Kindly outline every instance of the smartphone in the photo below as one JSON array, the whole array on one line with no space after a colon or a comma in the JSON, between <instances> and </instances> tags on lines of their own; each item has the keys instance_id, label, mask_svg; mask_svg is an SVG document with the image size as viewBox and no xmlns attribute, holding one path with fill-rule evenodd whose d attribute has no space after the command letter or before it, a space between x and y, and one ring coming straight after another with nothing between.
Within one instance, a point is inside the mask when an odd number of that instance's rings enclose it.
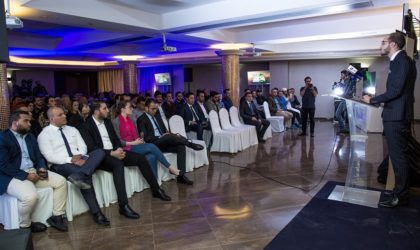
<instances>
[{"instance_id":1,"label":"smartphone","mask_svg":"<svg viewBox=\"0 0 420 250\"><path fill-rule=\"evenodd\" d=\"M37 173L37 175L42 178L45 179L49 178L48 177L48 171L40 171L38 168Z\"/></svg>"},{"instance_id":2,"label":"smartphone","mask_svg":"<svg viewBox=\"0 0 420 250\"><path fill-rule=\"evenodd\" d=\"M82 154L81 159L86 161L89 157L89 155L83 155Z\"/></svg>"}]
</instances>

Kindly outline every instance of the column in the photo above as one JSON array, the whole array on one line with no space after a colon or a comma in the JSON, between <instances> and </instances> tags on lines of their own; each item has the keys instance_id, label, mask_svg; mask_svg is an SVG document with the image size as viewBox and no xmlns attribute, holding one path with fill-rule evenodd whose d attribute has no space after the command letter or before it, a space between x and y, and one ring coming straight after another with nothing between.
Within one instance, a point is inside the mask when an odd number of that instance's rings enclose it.
<instances>
[{"instance_id":1,"label":"column","mask_svg":"<svg viewBox=\"0 0 420 250\"><path fill-rule=\"evenodd\" d=\"M0 130L4 130L8 128L8 122L10 115L10 108L9 91L7 81L7 75L6 64L4 63L0 63L0 115Z\"/></svg>"},{"instance_id":2,"label":"column","mask_svg":"<svg viewBox=\"0 0 420 250\"><path fill-rule=\"evenodd\" d=\"M138 93L138 80L137 61L133 62L134 61L127 62L129 61L124 61L123 63L122 61L123 67L123 77L124 89L124 93Z\"/></svg>"},{"instance_id":3,"label":"column","mask_svg":"<svg viewBox=\"0 0 420 250\"><path fill-rule=\"evenodd\" d=\"M239 106L240 95L239 74L239 56L244 54L242 50L234 49L229 50L224 50L216 51L216 54L222 58L222 81L223 89L229 88L231 91L231 97L232 101L235 106Z\"/></svg>"}]
</instances>

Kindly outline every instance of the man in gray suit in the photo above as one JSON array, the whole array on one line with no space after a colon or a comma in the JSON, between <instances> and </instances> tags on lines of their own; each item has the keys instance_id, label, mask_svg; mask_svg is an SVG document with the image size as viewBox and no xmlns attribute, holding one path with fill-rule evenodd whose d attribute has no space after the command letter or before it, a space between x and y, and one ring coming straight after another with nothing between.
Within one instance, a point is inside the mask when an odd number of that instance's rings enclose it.
<instances>
[{"instance_id":1,"label":"man in gray suit","mask_svg":"<svg viewBox=\"0 0 420 250\"><path fill-rule=\"evenodd\" d=\"M414 118L414 86L417 74L415 63L402 49L405 45L405 38L402 33L396 32L385 37L382 42L381 47L381 55L387 55L390 59L390 65L386 88L386 92L373 98L369 96L363 96L363 100L367 103L374 104L384 103L384 107L382 116L384 131L388 147L390 158L392 162L395 175L395 186L391 194L388 195L385 200L379 202L379 206L390 207L408 204L409 178L409 164L407 154L407 149L408 139L411 134L411 123Z\"/></svg>"}]
</instances>

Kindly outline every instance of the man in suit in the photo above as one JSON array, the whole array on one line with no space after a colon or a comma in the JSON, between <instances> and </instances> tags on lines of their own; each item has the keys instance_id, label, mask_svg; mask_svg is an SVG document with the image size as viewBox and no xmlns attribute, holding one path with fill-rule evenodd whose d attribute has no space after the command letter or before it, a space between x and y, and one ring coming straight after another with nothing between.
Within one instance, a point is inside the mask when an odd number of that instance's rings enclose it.
<instances>
[{"instance_id":1,"label":"man in suit","mask_svg":"<svg viewBox=\"0 0 420 250\"><path fill-rule=\"evenodd\" d=\"M165 96L165 101L161 104L159 106L159 112L163 119L163 114L166 118L168 120L169 120L171 116L175 115L176 113L176 107L174 103L173 102L172 92L168 91ZM164 111L162 115L162 111L163 110ZM159 100L157 97L156 100ZM160 108L161 107L163 109L161 110Z\"/></svg>"},{"instance_id":2,"label":"man in suit","mask_svg":"<svg viewBox=\"0 0 420 250\"><path fill-rule=\"evenodd\" d=\"M197 134L197 139L199 140L203 140L203 123L207 122L199 119L198 112L194 105L195 98L193 93L190 92L186 94L186 102L183 107L180 114L184 120L185 128L187 132L191 131L195 131Z\"/></svg>"},{"instance_id":3,"label":"man in suit","mask_svg":"<svg viewBox=\"0 0 420 250\"><path fill-rule=\"evenodd\" d=\"M375 97L363 96L363 101L372 104L377 104L384 103L384 107L382 115L384 131L388 147L389 154L395 175L395 186L391 194L387 196L385 200L379 202L379 206L390 207L395 207L399 205L404 205L408 202L409 182L409 170L410 170L407 153L408 138L411 136L411 123L414 118L414 89L417 73L414 61L402 49L405 45L405 38L402 33L396 32L385 37L381 44L381 55L387 55L390 59L390 64L385 93L379 95Z\"/></svg>"},{"instance_id":4,"label":"man in suit","mask_svg":"<svg viewBox=\"0 0 420 250\"><path fill-rule=\"evenodd\" d=\"M18 202L19 224L21 228L30 228L32 232L41 232L47 229L45 224L38 222L31 222L30 215L37 202L37 194L36 187L53 187L53 215L46 221L53 227L61 231L67 231L67 225L63 218L65 211L67 192L67 184L65 178L55 173L48 171L46 163L41 154L35 136L29 132L31 127L30 121L32 116L27 112L23 111L17 111L11 114L9 124L10 128L0 134L0 195L6 193L17 198Z\"/></svg>"},{"instance_id":5,"label":"man in suit","mask_svg":"<svg viewBox=\"0 0 420 250\"><path fill-rule=\"evenodd\" d=\"M180 170L179 176L177 177L177 181L188 185L192 185L193 181L189 180L185 175L186 167L186 147L189 147L195 150L201 150L204 148L201 145L192 143L185 138L181 136L176 134L172 134L167 131L160 117L156 115L157 109L157 105L154 100L150 99L146 102L146 111L137 121L137 128L139 134L144 133L144 141L148 143L153 143L163 152L171 152L177 154L177 165Z\"/></svg>"},{"instance_id":6,"label":"man in suit","mask_svg":"<svg viewBox=\"0 0 420 250\"><path fill-rule=\"evenodd\" d=\"M245 100L244 101L240 103L240 115L242 118L245 124L254 125L256 128L257 135L259 143L260 142L266 142L263 138L264 135L266 131L270 124L270 122L264 119L262 119L255 105L252 100L253 100L253 97L251 92L247 92L245 96Z\"/></svg>"},{"instance_id":7,"label":"man in suit","mask_svg":"<svg viewBox=\"0 0 420 250\"><path fill-rule=\"evenodd\" d=\"M176 114L180 115L184 106L185 102L183 94L181 91L177 91L175 95L175 103L174 103L176 110Z\"/></svg>"},{"instance_id":8,"label":"man in suit","mask_svg":"<svg viewBox=\"0 0 420 250\"><path fill-rule=\"evenodd\" d=\"M92 176L95 170L100 164L104 158L105 154L103 150L95 150L87 154L87 147L80 134L76 128L66 125L67 121L63 109L59 107L51 107L47 112L50 125L46 126L38 137L38 144L42 154L51 165L50 169L55 172L65 177L76 186L81 189L81 192L93 216L94 221L100 225L109 225L109 221L102 213L98 204L92 182Z\"/></svg>"},{"instance_id":9,"label":"man in suit","mask_svg":"<svg viewBox=\"0 0 420 250\"><path fill-rule=\"evenodd\" d=\"M98 101L92 104L92 110L93 114L86 121L81 130L82 135L86 143L89 150L102 149L105 151L105 156L104 160L101 164L101 168L107 171L113 172L114 180L118 196L118 200L120 208L119 212L128 218L136 219L140 216L128 206L128 201L125 187L124 172L124 166L137 166L150 186L152 191L153 197L159 198L166 201L170 201L171 199L159 186L150 166L145 156L131 151L124 151L122 148L121 142L115 132L114 128L110 119L108 119L109 111L105 102Z\"/></svg>"},{"instance_id":10,"label":"man in suit","mask_svg":"<svg viewBox=\"0 0 420 250\"><path fill-rule=\"evenodd\" d=\"M198 117L201 122L203 129L212 131L211 130L211 127L209 122L208 120L208 116L209 118L207 111L205 107L205 96L203 91L202 90L198 90L197 93L197 99L195 103L194 102L194 107L197 112Z\"/></svg>"},{"instance_id":11,"label":"man in suit","mask_svg":"<svg viewBox=\"0 0 420 250\"><path fill-rule=\"evenodd\" d=\"M224 105L225 108L229 111L230 109L233 105L231 98L231 90L229 89L224 89L223 94L224 92L224 95L222 101Z\"/></svg>"}]
</instances>

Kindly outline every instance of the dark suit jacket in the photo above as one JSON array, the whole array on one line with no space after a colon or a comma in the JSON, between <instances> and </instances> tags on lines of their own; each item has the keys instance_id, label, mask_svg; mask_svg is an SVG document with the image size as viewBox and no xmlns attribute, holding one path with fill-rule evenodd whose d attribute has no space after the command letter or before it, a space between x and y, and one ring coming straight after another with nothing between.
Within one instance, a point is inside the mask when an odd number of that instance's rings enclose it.
<instances>
[{"instance_id":1,"label":"dark suit jacket","mask_svg":"<svg viewBox=\"0 0 420 250\"><path fill-rule=\"evenodd\" d=\"M79 130L87 146L89 152L98 149L103 149L104 147L100 133L98 128L95 122L91 116L86 119L86 122L82 124ZM122 147L120 140L115 132L114 128L110 119L105 119L104 122L107 131L110 139L113 146L112 150L116 150L117 148ZM104 150L107 155L110 155L111 150Z\"/></svg>"},{"instance_id":2,"label":"dark suit jacket","mask_svg":"<svg viewBox=\"0 0 420 250\"><path fill-rule=\"evenodd\" d=\"M0 134L0 195L5 193L10 182L14 178L21 180L25 180L28 174L24 171L20 169L21 162L22 158L22 153L20 147L16 138L12 131L9 129ZM32 133L28 133L25 139L27 146L29 155L36 169L41 168L48 168L39 149L36 138Z\"/></svg>"},{"instance_id":3,"label":"dark suit jacket","mask_svg":"<svg viewBox=\"0 0 420 250\"><path fill-rule=\"evenodd\" d=\"M197 115L199 116L200 121L207 121L207 120L204 113L201 108L199 104L196 102L195 101L194 106L195 110L197 111Z\"/></svg>"},{"instance_id":4,"label":"dark suit jacket","mask_svg":"<svg viewBox=\"0 0 420 250\"><path fill-rule=\"evenodd\" d=\"M192 121L193 121L193 114L187 103L185 103L181 111L180 115L183 118L186 131L187 132L191 130L189 123ZM197 116L198 120L195 121L200 124L206 120L200 120L200 115L199 117L198 112L196 109L194 105L192 105L192 107L194 110Z\"/></svg>"},{"instance_id":5,"label":"dark suit jacket","mask_svg":"<svg viewBox=\"0 0 420 250\"><path fill-rule=\"evenodd\" d=\"M233 105L232 101L228 96L227 98L226 96L222 98L222 102L223 102L225 107L227 110L228 112Z\"/></svg>"},{"instance_id":6,"label":"dark suit jacket","mask_svg":"<svg viewBox=\"0 0 420 250\"><path fill-rule=\"evenodd\" d=\"M176 114L176 107L174 103L169 104L169 103L165 101L166 102L163 102L161 106L165 114L165 116L169 121L169 118L175 114Z\"/></svg>"},{"instance_id":7,"label":"dark suit jacket","mask_svg":"<svg viewBox=\"0 0 420 250\"><path fill-rule=\"evenodd\" d=\"M137 123L138 134L141 134L142 131L144 135L144 141L148 143L152 143L160 138L156 136L155 135L153 125L149 119L146 112L138 118ZM166 133L168 132L160 116L155 116L156 119L160 129L162 133Z\"/></svg>"},{"instance_id":8,"label":"dark suit jacket","mask_svg":"<svg viewBox=\"0 0 420 250\"><path fill-rule=\"evenodd\" d=\"M390 67L388 77L387 79L386 92L371 99L371 104L385 103L382 115L383 121L410 121L414 119L414 87L417 74L415 63L410 57L408 57L405 51L401 51L397 55L394 60L390 62Z\"/></svg>"},{"instance_id":9,"label":"dark suit jacket","mask_svg":"<svg viewBox=\"0 0 420 250\"><path fill-rule=\"evenodd\" d=\"M252 105L254 115L252 115L252 112L246 100L240 103L240 115L243 119L245 123L246 122L252 120L252 117L254 117L257 119L261 119L260 115L254 103L252 101L251 103L251 107Z\"/></svg>"}]
</instances>

